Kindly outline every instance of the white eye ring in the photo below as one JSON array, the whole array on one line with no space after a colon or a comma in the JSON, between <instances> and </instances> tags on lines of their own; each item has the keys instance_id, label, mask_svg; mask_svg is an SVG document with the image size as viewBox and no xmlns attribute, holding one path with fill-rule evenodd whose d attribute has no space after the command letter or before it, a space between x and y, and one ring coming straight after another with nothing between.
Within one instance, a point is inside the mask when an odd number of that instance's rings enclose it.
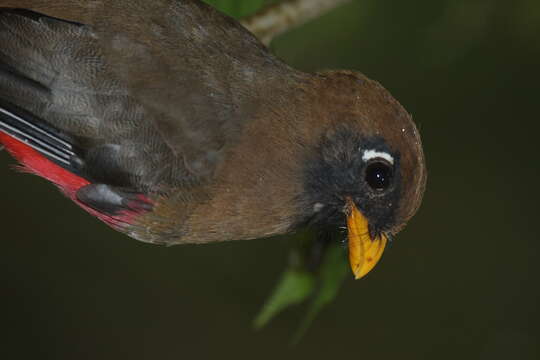
<instances>
[{"instance_id":1,"label":"white eye ring","mask_svg":"<svg viewBox=\"0 0 540 360\"><path fill-rule=\"evenodd\" d=\"M393 156L386 152L377 151L372 149L368 149L370 150L364 150L362 157L363 162L367 162L372 159L379 158L383 159L387 161L391 164L393 165L394 164L394 160Z\"/></svg>"}]
</instances>

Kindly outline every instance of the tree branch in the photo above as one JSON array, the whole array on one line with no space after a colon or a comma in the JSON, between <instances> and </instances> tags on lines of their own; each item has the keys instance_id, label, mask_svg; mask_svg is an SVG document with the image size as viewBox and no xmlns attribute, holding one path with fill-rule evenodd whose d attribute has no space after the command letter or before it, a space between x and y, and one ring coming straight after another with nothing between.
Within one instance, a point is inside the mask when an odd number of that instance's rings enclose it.
<instances>
[{"instance_id":1,"label":"tree branch","mask_svg":"<svg viewBox=\"0 0 540 360\"><path fill-rule=\"evenodd\" d=\"M272 39L281 34L299 26L326 13L340 5L352 1L350 0L284 0L276 4L271 5L240 21L245 27L253 33L264 43L268 45Z\"/></svg>"}]
</instances>

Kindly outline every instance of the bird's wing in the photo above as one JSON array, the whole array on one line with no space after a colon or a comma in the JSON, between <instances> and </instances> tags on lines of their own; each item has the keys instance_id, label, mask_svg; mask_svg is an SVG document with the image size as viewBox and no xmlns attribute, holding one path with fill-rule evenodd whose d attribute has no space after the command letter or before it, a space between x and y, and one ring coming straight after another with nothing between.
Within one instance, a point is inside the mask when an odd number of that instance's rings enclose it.
<instances>
[{"instance_id":1,"label":"bird's wing","mask_svg":"<svg viewBox=\"0 0 540 360\"><path fill-rule=\"evenodd\" d=\"M0 99L6 111L48 129L76 149L78 171L93 182L141 192L165 192L171 188L195 184L211 177L228 146L239 134L257 108L257 88L266 81L271 81L284 65L269 54L257 40L235 22L198 1L188 0L127 1L24 0L0 1Z\"/></svg>"}]
</instances>

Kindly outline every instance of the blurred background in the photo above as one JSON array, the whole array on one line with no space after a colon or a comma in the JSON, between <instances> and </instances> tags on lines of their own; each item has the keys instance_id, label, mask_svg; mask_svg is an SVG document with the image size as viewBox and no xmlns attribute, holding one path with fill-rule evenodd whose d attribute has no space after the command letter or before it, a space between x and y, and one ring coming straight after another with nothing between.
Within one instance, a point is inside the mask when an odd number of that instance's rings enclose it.
<instances>
[{"instance_id":1,"label":"blurred background","mask_svg":"<svg viewBox=\"0 0 540 360\"><path fill-rule=\"evenodd\" d=\"M540 3L536 0L493 1L483 0L400 1L384 0L358 0L275 40L270 48L289 64L307 71L340 68L356 69L381 82L412 114L422 133L429 171L428 184L423 206L371 274L358 282L348 279L335 302L323 311L296 348L288 343L303 314L302 306L287 311L260 332L252 331L252 321L284 269L291 238L165 248L139 243L110 229L69 202L44 180L11 171L12 159L3 151L0 155L2 249L0 257L2 335L1 358L76 359L296 359L361 358L384 359L539 359L540 320L539 311L540 240L537 232L540 166L538 144L539 129ZM238 1L218 4L238 17L254 10L261 2Z\"/></svg>"}]
</instances>

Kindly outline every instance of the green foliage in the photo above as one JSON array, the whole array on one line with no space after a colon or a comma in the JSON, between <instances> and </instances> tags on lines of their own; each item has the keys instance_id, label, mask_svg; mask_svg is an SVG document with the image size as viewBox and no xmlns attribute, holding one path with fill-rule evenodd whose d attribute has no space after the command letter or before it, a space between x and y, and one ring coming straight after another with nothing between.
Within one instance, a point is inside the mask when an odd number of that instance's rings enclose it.
<instances>
[{"instance_id":1,"label":"green foliage","mask_svg":"<svg viewBox=\"0 0 540 360\"><path fill-rule=\"evenodd\" d=\"M285 269L284 274L272 294L263 307L261 311L254 321L254 328L260 329L279 313L288 307L294 305L301 303L313 293L315 286L315 278L311 272L293 269Z\"/></svg>"},{"instance_id":2,"label":"green foliage","mask_svg":"<svg viewBox=\"0 0 540 360\"><path fill-rule=\"evenodd\" d=\"M350 272L344 249L337 243L333 243L327 249L323 261L317 274L314 276L318 286L316 291L313 295L309 304L307 312L294 338L294 342L298 342L315 318L318 313L327 305L331 303L336 297L346 277Z\"/></svg>"},{"instance_id":3,"label":"green foliage","mask_svg":"<svg viewBox=\"0 0 540 360\"><path fill-rule=\"evenodd\" d=\"M254 321L254 328L259 329L265 326L272 319L285 309L303 302L307 302L307 311L293 339L294 343L298 342L318 313L328 304L334 300L349 271L346 253L338 241L328 241L323 243L312 235L300 239L296 247L292 249L289 265L273 292Z\"/></svg>"}]
</instances>

